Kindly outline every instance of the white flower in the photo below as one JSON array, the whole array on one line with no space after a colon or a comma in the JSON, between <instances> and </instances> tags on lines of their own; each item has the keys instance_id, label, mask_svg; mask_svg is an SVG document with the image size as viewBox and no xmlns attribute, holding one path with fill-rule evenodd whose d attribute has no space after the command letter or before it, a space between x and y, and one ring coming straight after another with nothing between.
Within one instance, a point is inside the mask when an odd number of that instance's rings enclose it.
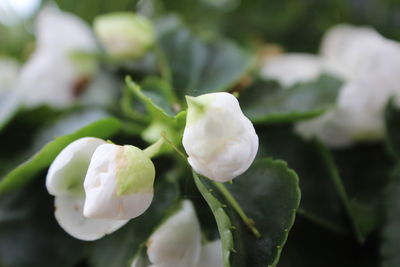
<instances>
[{"instance_id":1,"label":"white flower","mask_svg":"<svg viewBox=\"0 0 400 267\"><path fill-rule=\"evenodd\" d=\"M290 53L288 54L280 55L271 57L267 59L266 64L264 64L261 70L261 76L267 79L276 80L280 82L284 87L291 87L297 83L316 79L320 75L321 69L321 65L319 57L313 55L297 53Z\"/></svg>"},{"instance_id":2,"label":"white flower","mask_svg":"<svg viewBox=\"0 0 400 267\"><path fill-rule=\"evenodd\" d=\"M16 86L22 102L25 106L32 107L43 104L48 104L55 108L63 108L69 106L74 102L84 86L89 80L96 67L96 62L87 57L74 55L74 53L80 52L87 53L95 52L97 49L96 41L88 25L76 16L49 7L43 9L40 13L37 20L36 25L37 48L29 59L21 69Z\"/></svg>"},{"instance_id":3,"label":"white flower","mask_svg":"<svg viewBox=\"0 0 400 267\"><path fill-rule=\"evenodd\" d=\"M195 171L209 178L219 182L226 182L238 176L247 170L252 163L256 155L258 148L258 137L252 124L248 118L244 115L240 108L238 100L232 95L228 93L221 92L202 95L198 97L187 97L188 106L187 121L183 136L183 145L186 151L189 156L188 161Z\"/></svg>"},{"instance_id":4,"label":"white flower","mask_svg":"<svg viewBox=\"0 0 400 267\"><path fill-rule=\"evenodd\" d=\"M155 266L162 267L182 267L195 266L199 259L201 251L201 234L200 227L193 205L190 201L186 200L182 202L182 208L174 214L163 223L150 237L147 243L147 254L151 263Z\"/></svg>"},{"instance_id":5,"label":"white flower","mask_svg":"<svg viewBox=\"0 0 400 267\"><path fill-rule=\"evenodd\" d=\"M155 34L151 22L144 17L135 13L123 12L119 12L98 16L94 22L94 29L96 34L108 53L112 56L118 58L138 58L144 55L147 51L155 42Z\"/></svg>"},{"instance_id":6,"label":"white flower","mask_svg":"<svg viewBox=\"0 0 400 267\"><path fill-rule=\"evenodd\" d=\"M200 226L193 205L189 200L184 200L179 210L170 217L152 234L147 242L147 255L151 265L148 267L223 267L222 250L222 245L220 239L201 245L201 233ZM131 267L145 266L146 258L144 255L138 254L132 262Z\"/></svg>"},{"instance_id":7,"label":"white flower","mask_svg":"<svg viewBox=\"0 0 400 267\"><path fill-rule=\"evenodd\" d=\"M155 175L155 169L153 164L149 157L143 151L136 147L127 145L121 146L110 144L103 144L96 149L92 157L86 176L84 183L86 198L84 208L84 214L86 217L103 219L129 219L134 218L140 215L150 206L153 196L153 186Z\"/></svg>"},{"instance_id":8,"label":"white flower","mask_svg":"<svg viewBox=\"0 0 400 267\"><path fill-rule=\"evenodd\" d=\"M46 180L46 186L49 193L55 196L55 217L62 228L68 233L77 239L86 240L96 240L116 230L125 224L127 220L106 220L88 219L83 216L83 208L85 199L85 195L83 185L84 180L92 155L97 147L106 142L97 138L88 137L76 140L63 149L50 166Z\"/></svg>"},{"instance_id":9,"label":"white flower","mask_svg":"<svg viewBox=\"0 0 400 267\"><path fill-rule=\"evenodd\" d=\"M400 66L400 44L384 38L371 28L345 25L338 25L327 32L322 42L320 60L315 63L315 68L319 69L319 73L328 72L340 77L345 81L340 91L337 102L337 107L317 118L295 124L296 131L302 136L306 138L316 137L327 145L334 147L341 147L350 145L356 141L382 139L384 134L384 118L383 113L385 105L391 96L395 96L396 101L400 103L400 78L399 74ZM283 69L278 63L274 78L285 84L285 76L294 77L291 73L283 73L290 69L311 69L310 64L296 60L289 60L293 56L285 55L287 68ZM309 76L305 73L298 76L298 81L303 81ZM264 68L274 69L273 61L269 61ZM293 78L292 83L297 82Z\"/></svg>"}]
</instances>

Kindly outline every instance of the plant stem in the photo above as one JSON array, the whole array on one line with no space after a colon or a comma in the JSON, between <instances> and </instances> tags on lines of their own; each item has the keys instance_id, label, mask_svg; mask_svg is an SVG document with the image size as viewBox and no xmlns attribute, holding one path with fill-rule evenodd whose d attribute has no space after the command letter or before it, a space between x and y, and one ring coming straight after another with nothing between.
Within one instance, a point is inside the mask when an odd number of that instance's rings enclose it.
<instances>
[{"instance_id":1,"label":"plant stem","mask_svg":"<svg viewBox=\"0 0 400 267\"><path fill-rule=\"evenodd\" d=\"M168 139L165 132L162 132L161 135L170 146L182 157L183 157L184 160L187 161L187 156L174 145L173 142Z\"/></svg>"},{"instance_id":2,"label":"plant stem","mask_svg":"<svg viewBox=\"0 0 400 267\"><path fill-rule=\"evenodd\" d=\"M252 232L256 238L260 238L261 236L260 232L258 230L255 226L255 224L253 220L247 216L236 200L233 196L224 185L224 184L218 182L214 182L214 184L236 212L247 226Z\"/></svg>"}]
</instances>

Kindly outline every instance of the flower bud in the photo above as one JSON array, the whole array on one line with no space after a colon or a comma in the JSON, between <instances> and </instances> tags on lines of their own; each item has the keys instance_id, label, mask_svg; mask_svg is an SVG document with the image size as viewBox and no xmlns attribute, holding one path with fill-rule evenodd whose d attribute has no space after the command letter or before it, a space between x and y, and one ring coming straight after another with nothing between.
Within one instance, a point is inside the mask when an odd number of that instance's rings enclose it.
<instances>
[{"instance_id":1,"label":"flower bud","mask_svg":"<svg viewBox=\"0 0 400 267\"><path fill-rule=\"evenodd\" d=\"M187 200L182 202L182 208L169 218L152 234L147 243L148 248L147 253L149 259L152 264L151 266L176 267L181 267L196 266L200 256L201 250L201 235L200 226L193 206L191 202Z\"/></svg>"},{"instance_id":2,"label":"flower bud","mask_svg":"<svg viewBox=\"0 0 400 267\"><path fill-rule=\"evenodd\" d=\"M150 206L153 196L153 186L155 175L155 169L151 160L143 151L136 147L127 145L121 146L110 144L104 144L97 148L92 157L84 182L84 186L86 197L84 208L84 215L89 218L108 219L129 219L134 218L140 215Z\"/></svg>"},{"instance_id":3,"label":"flower bud","mask_svg":"<svg viewBox=\"0 0 400 267\"><path fill-rule=\"evenodd\" d=\"M49 193L55 196L55 217L61 227L68 233L77 239L86 240L96 240L116 230L124 225L128 221L124 220L104 220L88 219L83 216L83 208L85 197L83 187L83 183L92 155L97 147L107 142L97 138L87 137L76 140L63 149L50 166L46 179L46 186Z\"/></svg>"},{"instance_id":4,"label":"flower bud","mask_svg":"<svg viewBox=\"0 0 400 267\"><path fill-rule=\"evenodd\" d=\"M195 171L213 180L220 182L226 182L238 176L247 170L252 163L256 155L258 148L258 137L252 124L248 118L242 112L237 99L232 94L222 92L202 95L198 97L187 97L188 107L187 120L183 138L183 145L189 157L188 161Z\"/></svg>"},{"instance_id":5,"label":"flower bud","mask_svg":"<svg viewBox=\"0 0 400 267\"><path fill-rule=\"evenodd\" d=\"M94 22L94 29L96 34L108 53L115 58L138 58L143 56L154 43L155 39L155 34L151 22L142 16L127 12L119 12L98 16Z\"/></svg>"}]
</instances>

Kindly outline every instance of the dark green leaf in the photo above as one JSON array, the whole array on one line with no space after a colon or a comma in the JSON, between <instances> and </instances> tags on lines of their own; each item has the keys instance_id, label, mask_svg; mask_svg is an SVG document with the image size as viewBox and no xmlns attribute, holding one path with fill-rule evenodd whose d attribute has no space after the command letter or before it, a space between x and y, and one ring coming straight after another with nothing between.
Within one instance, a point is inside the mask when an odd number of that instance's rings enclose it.
<instances>
[{"instance_id":1,"label":"dark green leaf","mask_svg":"<svg viewBox=\"0 0 400 267\"><path fill-rule=\"evenodd\" d=\"M77 240L71 237L61 229L54 217L53 197L48 194L42 181L38 181L23 188L19 189L14 192L0 195L0 265L6 267L52 267L56 266L65 267L71 267L75 265L84 258L84 247L85 243Z\"/></svg>"},{"instance_id":2,"label":"dark green leaf","mask_svg":"<svg viewBox=\"0 0 400 267\"><path fill-rule=\"evenodd\" d=\"M258 81L252 86L246 89L240 96L240 102L244 113L249 119L255 123L266 123L291 122L316 117L335 105L337 95L342 84L340 80L327 75L321 75L316 81L298 84L290 88L286 89L280 87L277 83L270 81Z\"/></svg>"},{"instance_id":3,"label":"dark green leaf","mask_svg":"<svg viewBox=\"0 0 400 267\"><path fill-rule=\"evenodd\" d=\"M385 119L387 138L386 140L390 151L395 158L400 159L400 109L395 106L394 100L393 100L388 103L388 104L385 111Z\"/></svg>"},{"instance_id":4,"label":"dark green leaf","mask_svg":"<svg viewBox=\"0 0 400 267\"><path fill-rule=\"evenodd\" d=\"M257 238L236 214L231 205L227 204L226 210L232 223L235 228L234 232L234 248L237 253L231 253L231 260L232 266L246 266L250 267L265 266L276 266L281 252L294 221L296 211L300 201L300 193L297 175L291 170L287 168L286 164L282 161L276 161L269 159L263 159L255 162L248 171L234 180L233 184L226 184L226 188L230 191L243 210L255 223L255 227L259 230L261 237ZM213 183L202 178L202 182L208 184L208 188L213 188ZM226 233L229 229L223 227L219 229L221 234ZM219 196L223 203L228 201ZM219 215L216 215L217 223Z\"/></svg>"},{"instance_id":5,"label":"dark green leaf","mask_svg":"<svg viewBox=\"0 0 400 267\"><path fill-rule=\"evenodd\" d=\"M349 232L349 226L344 208L334 180L334 175L329 165L333 163L322 154L318 143L305 141L294 133L291 125L272 125L256 129L260 138L259 157L271 157L286 160L290 168L294 169L299 176L299 181L302 194L302 200L298 212L302 215L327 228L336 232L343 233Z\"/></svg>"},{"instance_id":6,"label":"dark green leaf","mask_svg":"<svg viewBox=\"0 0 400 267\"><path fill-rule=\"evenodd\" d=\"M379 266L379 257L376 246L376 240L361 246L357 243L353 236L343 235L338 235L328 230L317 225L303 217L298 217L291 231L286 245L281 257L278 267L354 267L358 266L369 267L375 267Z\"/></svg>"},{"instance_id":7,"label":"dark green leaf","mask_svg":"<svg viewBox=\"0 0 400 267\"><path fill-rule=\"evenodd\" d=\"M93 123L71 134L56 138L55 140L49 143L27 161L16 168L6 175L4 177L0 182L0 192L10 191L24 185L34 178L39 172L49 166L55 158L68 144L77 139L88 136L102 138L104 139L112 136L119 131L121 126L119 121L114 118L106 118Z\"/></svg>"},{"instance_id":8,"label":"dark green leaf","mask_svg":"<svg viewBox=\"0 0 400 267\"><path fill-rule=\"evenodd\" d=\"M116 232L101 239L93 243L92 252L90 256L90 261L93 267L127 267L136 254L141 244L145 242L155 228L157 227L168 211L174 205L178 198L178 191L177 184L169 181L164 177L158 177L161 178L157 180L154 195L154 199L149 209L142 215L132 220L126 225Z\"/></svg>"},{"instance_id":9,"label":"dark green leaf","mask_svg":"<svg viewBox=\"0 0 400 267\"><path fill-rule=\"evenodd\" d=\"M180 27L163 34L160 38L160 45L170 69L173 87L179 96L190 95L196 96L207 93L227 90L245 74L249 69L251 65L251 57L233 43L228 41L222 40L210 42L205 42L199 39L186 29L182 27Z\"/></svg>"},{"instance_id":10,"label":"dark green leaf","mask_svg":"<svg viewBox=\"0 0 400 267\"><path fill-rule=\"evenodd\" d=\"M383 263L382 266L385 267L395 267L400 266L400 256L399 252L400 246L400 184L400 169L397 169L394 174L394 178L393 182L389 185L386 192L385 207L386 218L382 233L382 244L381 251Z\"/></svg>"}]
</instances>

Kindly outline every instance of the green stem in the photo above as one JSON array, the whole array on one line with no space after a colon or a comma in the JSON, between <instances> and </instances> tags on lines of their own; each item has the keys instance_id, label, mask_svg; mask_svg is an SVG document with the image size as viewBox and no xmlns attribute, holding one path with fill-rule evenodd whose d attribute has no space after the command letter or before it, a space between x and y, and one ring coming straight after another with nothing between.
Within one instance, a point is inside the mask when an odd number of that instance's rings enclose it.
<instances>
[{"instance_id":1,"label":"green stem","mask_svg":"<svg viewBox=\"0 0 400 267\"><path fill-rule=\"evenodd\" d=\"M162 132L161 135L170 146L182 157L183 157L184 160L187 161L187 156L175 146L173 142L168 139L165 132Z\"/></svg>"},{"instance_id":2,"label":"green stem","mask_svg":"<svg viewBox=\"0 0 400 267\"><path fill-rule=\"evenodd\" d=\"M214 182L214 184L236 212L247 226L252 232L256 238L260 238L261 236L260 232L258 230L255 226L255 224L253 220L247 216L236 200L233 196L224 185L224 184L218 182Z\"/></svg>"},{"instance_id":3,"label":"green stem","mask_svg":"<svg viewBox=\"0 0 400 267\"><path fill-rule=\"evenodd\" d=\"M158 141L153 144L149 146L145 149L142 151L150 158L152 158L160 152L161 148L164 143L165 138L160 138Z\"/></svg>"}]
</instances>

